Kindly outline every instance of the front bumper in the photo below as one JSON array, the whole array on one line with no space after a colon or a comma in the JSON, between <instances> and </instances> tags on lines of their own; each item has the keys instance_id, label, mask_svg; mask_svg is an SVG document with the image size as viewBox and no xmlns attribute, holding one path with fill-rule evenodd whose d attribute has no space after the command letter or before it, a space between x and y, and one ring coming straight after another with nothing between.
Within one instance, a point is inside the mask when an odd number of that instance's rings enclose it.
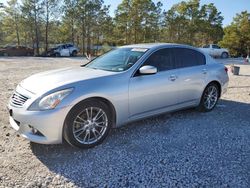
<instances>
[{"instance_id":1,"label":"front bumper","mask_svg":"<svg viewBox=\"0 0 250 188\"><path fill-rule=\"evenodd\" d=\"M62 136L64 120L70 109L70 107L67 107L50 110L42 111L29 111L23 108L18 108L14 107L9 104L8 107L10 114L9 120L12 127L25 138L33 142L44 144L55 144L62 143Z\"/></svg>"}]
</instances>

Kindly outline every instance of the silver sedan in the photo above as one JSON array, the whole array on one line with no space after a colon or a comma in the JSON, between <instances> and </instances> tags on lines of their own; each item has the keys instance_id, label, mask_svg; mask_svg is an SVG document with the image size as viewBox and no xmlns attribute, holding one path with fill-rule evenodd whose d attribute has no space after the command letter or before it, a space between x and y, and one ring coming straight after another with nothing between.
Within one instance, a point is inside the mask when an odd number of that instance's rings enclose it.
<instances>
[{"instance_id":1,"label":"silver sedan","mask_svg":"<svg viewBox=\"0 0 250 188\"><path fill-rule=\"evenodd\" d=\"M111 128L120 126L132 121L151 116L163 113L196 106L198 110L205 112L211 111L215 106L220 96L226 91L228 83L227 69L223 65L218 63L208 55L193 47L185 45L171 44L162 44L145 44L131 45L120 47L92 60L86 65L75 68L67 68L40 73L32 76L22 81L17 87L10 100L8 105L10 117L9 116L10 123L22 136L34 142L46 144L52 144L61 143L64 139L71 145L83 148L89 148L101 143L108 134Z\"/></svg>"}]
</instances>

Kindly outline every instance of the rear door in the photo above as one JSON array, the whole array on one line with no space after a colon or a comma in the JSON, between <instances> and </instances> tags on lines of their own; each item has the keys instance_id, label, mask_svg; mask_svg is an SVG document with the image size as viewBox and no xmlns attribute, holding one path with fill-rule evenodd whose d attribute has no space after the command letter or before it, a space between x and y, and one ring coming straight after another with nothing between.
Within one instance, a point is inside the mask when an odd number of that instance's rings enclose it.
<instances>
[{"instance_id":1,"label":"rear door","mask_svg":"<svg viewBox=\"0 0 250 188\"><path fill-rule=\"evenodd\" d=\"M183 105L188 104L197 103L197 100L200 100L201 94L202 94L205 82L207 70L206 69L206 60L205 56L201 53L193 49L185 48L174 48L173 51L173 55L175 59L176 69L177 67L179 71L179 75L178 79L179 83L178 86L180 90L179 91L180 101Z\"/></svg>"},{"instance_id":2,"label":"rear door","mask_svg":"<svg viewBox=\"0 0 250 188\"><path fill-rule=\"evenodd\" d=\"M213 50L213 54L216 58L217 57L221 55L221 48L217 45L213 44L212 46Z\"/></svg>"},{"instance_id":3,"label":"rear door","mask_svg":"<svg viewBox=\"0 0 250 188\"><path fill-rule=\"evenodd\" d=\"M70 56L69 48L66 47L66 45L63 45L61 51L60 52L61 56Z\"/></svg>"}]
</instances>

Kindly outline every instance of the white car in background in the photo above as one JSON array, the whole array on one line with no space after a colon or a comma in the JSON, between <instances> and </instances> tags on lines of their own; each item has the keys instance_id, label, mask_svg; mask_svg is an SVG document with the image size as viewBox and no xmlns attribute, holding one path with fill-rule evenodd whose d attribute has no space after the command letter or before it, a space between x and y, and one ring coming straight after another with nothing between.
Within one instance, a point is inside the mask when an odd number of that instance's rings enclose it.
<instances>
[{"instance_id":1,"label":"white car in background","mask_svg":"<svg viewBox=\"0 0 250 188\"><path fill-rule=\"evenodd\" d=\"M80 49L75 46L71 44L61 44L59 45L58 45L54 48L51 49L47 51L47 56L54 56L58 57L62 56L66 57L64 56L76 56L79 51L79 50Z\"/></svg>"},{"instance_id":2,"label":"white car in background","mask_svg":"<svg viewBox=\"0 0 250 188\"><path fill-rule=\"evenodd\" d=\"M198 48L204 52L209 54L210 56L215 57L228 58L229 56L229 51L227 49L223 48L222 48L219 46L215 44L208 44L210 45L205 45L201 48Z\"/></svg>"}]
</instances>

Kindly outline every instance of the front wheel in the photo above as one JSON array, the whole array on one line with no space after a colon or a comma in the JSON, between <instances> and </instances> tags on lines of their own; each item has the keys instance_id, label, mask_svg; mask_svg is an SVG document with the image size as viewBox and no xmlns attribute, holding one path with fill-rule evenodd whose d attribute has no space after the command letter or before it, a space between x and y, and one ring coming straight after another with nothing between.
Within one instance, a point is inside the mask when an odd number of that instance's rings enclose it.
<instances>
[{"instance_id":1,"label":"front wheel","mask_svg":"<svg viewBox=\"0 0 250 188\"><path fill-rule=\"evenodd\" d=\"M84 148L90 148L95 146L101 143L107 136L110 129L112 125L112 115L111 115L107 105L100 101L90 100L88 101L84 101L75 106L70 112L66 118L64 128L64 137L67 142L72 145L77 147Z\"/></svg>"},{"instance_id":2,"label":"front wheel","mask_svg":"<svg viewBox=\"0 0 250 188\"><path fill-rule=\"evenodd\" d=\"M202 96L200 103L198 107L199 111L206 112L211 111L216 105L219 98L219 89L217 85L213 83L212 83L208 85L205 89Z\"/></svg>"}]
</instances>

